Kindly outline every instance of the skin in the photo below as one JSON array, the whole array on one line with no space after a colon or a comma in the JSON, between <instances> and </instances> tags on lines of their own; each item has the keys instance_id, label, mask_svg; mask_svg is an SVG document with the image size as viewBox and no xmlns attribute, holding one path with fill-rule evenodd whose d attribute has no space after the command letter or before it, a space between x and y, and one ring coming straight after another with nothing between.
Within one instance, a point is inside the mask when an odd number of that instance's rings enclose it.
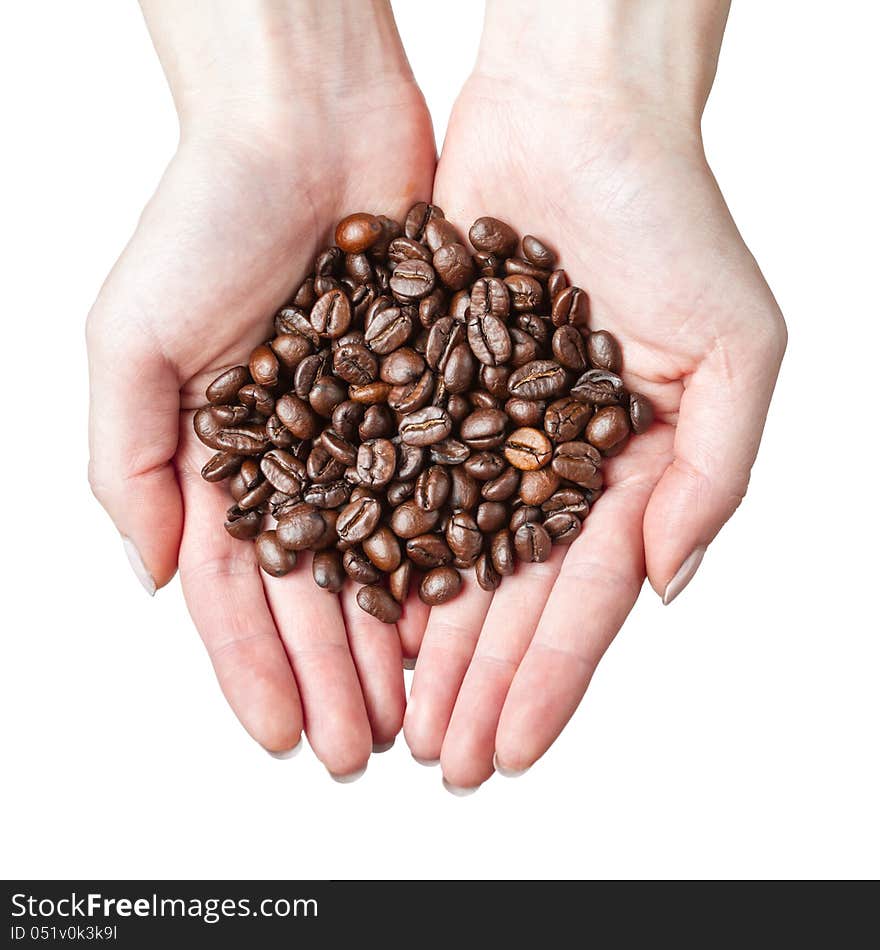
<instances>
[{"instance_id":1,"label":"skin","mask_svg":"<svg viewBox=\"0 0 880 950\"><path fill-rule=\"evenodd\" d=\"M295 6L255 2L243 22L232 4L171 6L166 0L143 4L181 118L181 143L133 237L102 289L87 323L92 383L90 483L123 535L132 540L157 587L169 582L179 564L184 594L228 700L250 734L271 752L292 749L304 726L314 751L332 774L345 777L363 769L373 745L388 745L405 719L401 658L419 655L403 730L415 757L440 762L449 787L475 788L499 768L521 772L547 751L580 701L598 662L630 610L646 577L661 597L686 558L712 540L744 495L787 337L779 309L728 213L703 153L699 120L713 77L727 4L686 0L671 7L602 0L556 0L556 19L522 0L489 0L479 60L454 109L437 175L430 120L410 72L387 3L304 0ZM251 545L231 540L219 526L228 503L225 487L204 483L198 473L210 453L191 433L191 416L208 382L270 334L271 314L285 301L340 217L358 208L403 217L409 205L432 194L461 227L487 212L552 243L573 281L591 293L591 326L615 332L624 347L626 383L652 398L659 420L606 467L607 487L574 545L555 549L548 563L526 565L492 597L466 572L460 597L429 612L415 598L406 604L397 637L357 608L353 588L332 596L314 587L307 555L290 576L276 580L259 573Z\"/></svg>"}]
</instances>

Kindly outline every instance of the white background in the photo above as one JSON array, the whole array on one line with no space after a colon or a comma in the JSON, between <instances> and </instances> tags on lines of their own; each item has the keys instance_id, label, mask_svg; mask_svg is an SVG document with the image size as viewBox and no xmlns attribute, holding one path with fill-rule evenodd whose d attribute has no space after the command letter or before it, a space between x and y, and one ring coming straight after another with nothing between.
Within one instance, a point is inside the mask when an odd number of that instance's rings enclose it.
<instances>
[{"instance_id":1,"label":"white background","mask_svg":"<svg viewBox=\"0 0 880 950\"><path fill-rule=\"evenodd\" d=\"M175 581L150 602L130 572L114 529L87 492L85 313L176 143L176 123L166 86L134 2L9 4L0 38L2 238L2 649L0 692L3 749L1 873L8 877L401 877L877 876L880 871L878 539L878 367L880 360L878 261L877 9L873 4L735 3L704 130L708 153L740 228L763 267L789 322L791 341L748 499L711 549L692 587L669 609L646 589L570 726L539 766L517 781L495 777L470 799L454 799L441 788L439 771L414 765L401 738L354 786L335 785L308 751L291 761L274 761L246 737L221 697ZM409 0L397 3L401 31L442 137L451 103L474 58L482 6L469 0L445 0L442 10Z\"/></svg>"}]
</instances>

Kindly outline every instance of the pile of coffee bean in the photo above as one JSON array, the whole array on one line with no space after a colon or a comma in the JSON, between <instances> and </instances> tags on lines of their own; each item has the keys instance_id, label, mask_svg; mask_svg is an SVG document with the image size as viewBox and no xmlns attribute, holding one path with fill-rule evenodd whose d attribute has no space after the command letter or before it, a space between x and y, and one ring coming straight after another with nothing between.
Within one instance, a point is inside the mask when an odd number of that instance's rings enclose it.
<instances>
[{"instance_id":1,"label":"pile of coffee bean","mask_svg":"<svg viewBox=\"0 0 880 950\"><path fill-rule=\"evenodd\" d=\"M418 202L409 212L403 226L388 217L356 212L337 224L334 245L318 254L313 270L274 318L274 336L253 350L248 363L225 370L206 390L208 405L196 412L193 425L200 440L216 451L201 473L211 483L227 479L234 504L227 512L226 529L234 538L254 540L260 565L270 576L283 576L295 566L298 551L313 550L313 577L320 587L337 593L348 576L362 585L356 600L364 610L386 623L396 622L415 576L420 598L431 606L449 601L461 588L460 570L473 567L480 587L493 591L520 561L545 561L553 543L570 544L603 487L602 458L620 452L631 434L645 431L654 417L649 400L624 388L620 345L608 331L590 329L588 294L570 283L551 249L532 235L520 240L508 224L487 216L475 221L468 234L473 253L438 207Z\"/></svg>"}]
</instances>

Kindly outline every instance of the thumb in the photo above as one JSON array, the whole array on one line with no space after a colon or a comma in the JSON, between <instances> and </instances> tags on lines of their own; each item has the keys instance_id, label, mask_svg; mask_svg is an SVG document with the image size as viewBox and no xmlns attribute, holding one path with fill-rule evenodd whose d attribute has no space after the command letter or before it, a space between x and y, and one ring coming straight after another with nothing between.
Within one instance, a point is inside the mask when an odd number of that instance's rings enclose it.
<instances>
[{"instance_id":1,"label":"thumb","mask_svg":"<svg viewBox=\"0 0 880 950\"><path fill-rule=\"evenodd\" d=\"M139 318L116 267L101 292L87 322L90 383L90 448L89 479L92 491L109 514L123 538L125 551L139 580L151 595L174 576L182 528L182 501L172 462L177 444L179 424L179 383L175 371L152 340L139 326Z\"/></svg>"},{"instance_id":2,"label":"thumb","mask_svg":"<svg viewBox=\"0 0 880 950\"><path fill-rule=\"evenodd\" d=\"M771 322L762 321L768 332L752 334L746 347L726 346L721 340L688 380L681 401L674 442L674 457L651 495L644 519L646 566L651 585L668 605L692 579L708 546L739 505L746 492L751 468L754 462L785 345L786 332L778 311Z\"/></svg>"}]
</instances>

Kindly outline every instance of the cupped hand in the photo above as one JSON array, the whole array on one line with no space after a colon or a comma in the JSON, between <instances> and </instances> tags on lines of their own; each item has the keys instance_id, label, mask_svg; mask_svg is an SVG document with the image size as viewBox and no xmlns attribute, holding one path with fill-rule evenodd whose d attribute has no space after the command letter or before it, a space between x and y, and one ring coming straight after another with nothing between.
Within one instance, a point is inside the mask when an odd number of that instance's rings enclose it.
<instances>
[{"instance_id":1,"label":"cupped hand","mask_svg":"<svg viewBox=\"0 0 880 950\"><path fill-rule=\"evenodd\" d=\"M135 570L150 593L170 580L179 564L184 594L228 701L250 734L270 752L282 754L297 746L303 726L317 755L334 776L349 776L364 768L373 746L388 745L400 729L405 705L399 637L356 607L351 590L337 596L315 587L307 557L284 579L269 578L258 569L252 544L231 539L221 526L230 501L225 487L204 482L198 473L211 453L192 434L192 410L204 403L205 386L225 368L246 361L251 348L271 335L272 317L311 268L316 249L331 243L334 222L356 208L401 218L413 201L429 198L436 157L430 119L413 80L365 76L320 98L288 100L269 122L212 120L184 127L182 141L134 235L102 289L87 322L91 383L91 484L121 532Z\"/></svg>"},{"instance_id":2,"label":"cupped hand","mask_svg":"<svg viewBox=\"0 0 880 950\"><path fill-rule=\"evenodd\" d=\"M667 604L691 578L705 550L744 496L786 341L785 326L773 296L739 234L704 157L697 118L692 124L637 103L616 104L608 97L582 103L543 82L526 64L519 64L517 77L472 76L453 111L435 182L434 199L463 230L480 215L493 215L555 247L572 283L587 289L591 303L590 328L612 330L624 350L624 378L629 390L645 393L655 404L657 422L606 464L606 488L571 547L555 549L547 563L519 565L517 578L491 595L466 578L464 594L451 603L432 609L420 650L403 730L416 758L441 761L445 782L454 789L474 789L497 769L512 774L529 767L548 749L581 700L597 664L632 607L646 577Z\"/></svg>"}]
</instances>

